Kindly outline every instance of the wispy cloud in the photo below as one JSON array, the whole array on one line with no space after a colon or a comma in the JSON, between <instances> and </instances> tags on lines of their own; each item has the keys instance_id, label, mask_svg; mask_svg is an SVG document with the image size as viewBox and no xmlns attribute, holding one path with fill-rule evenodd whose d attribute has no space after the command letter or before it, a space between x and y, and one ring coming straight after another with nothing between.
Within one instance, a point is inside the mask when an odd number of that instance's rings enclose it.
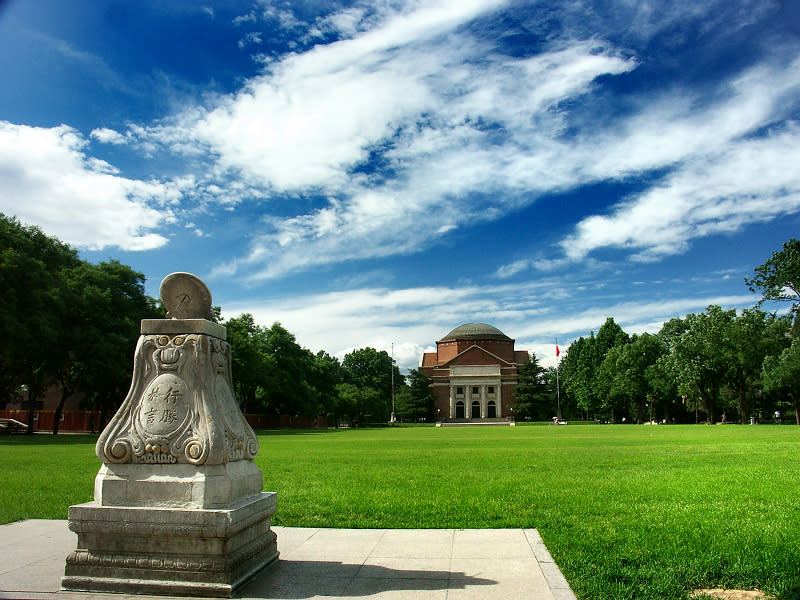
<instances>
[{"instance_id":1,"label":"wispy cloud","mask_svg":"<svg viewBox=\"0 0 800 600\"><path fill-rule=\"evenodd\" d=\"M715 234L736 232L747 224L768 222L782 216L800 211L800 174L796 169L800 156L799 132L796 126L791 125L784 129L758 138L737 140L721 150L692 160L668 176L657 186L614 208L611 214L590 216L579 223L573 236L564 241L563 247L570 258L581 259L594 249L611 247L631 249L636 260L656 260L664 256L684 251L693 239Z\"/></svg>"},{"instance_id":2,"label":"wispy cloud","mask_svg":"<svg viewBox=\"0 0 800 600\"><path fill-rule=\"evenodd\" d=\"M679 85L611 102L598 79L624 76L640 66L634 51L593 36L580 39L576 6L561 11L566 28L531 57L511 57L470 35L466 25L500 8L496 2L474 0L368 10L358 5L325 16L315 26L346 37L268 62L264 75L251 79L238 94L222 97L206 109L192 108L169 122L136 131L139 140L210 160L213 183L231 202L246 195L230 188L230 181L265 200L248 252L217 269L252 279L268 279L326 264L420 251L462 227L500 218L549 194L603 181L629 180L667 169L668 175L608 215L600 214L582 221L563 247L573 260L601 247L631 248L639 260L683 251L691 239L799 210L792 196L796 177L784 173L779 179L784 188L756 176L736 199L725 195L726 165L750 153L749 173L761 171L792 142L793 130L752 141L746 137L791 113L800 79L796 50L788 49L789 59L773 56L726 81L708 84L702 93ZM630 8L608 37L624 39L636 24L653 37L681 18L701 19L710 9L681 5L667 12ZM545 268L562 257L528 259L500 268L497 277L506 278L532 267ZM712 213L709 198L698 204L703 178L710 178L718 190ZM246 21L277 17L279 9L265 1ZM739 21L724 26L734 30L758 16L760 11L742 8ZM316 198L294 206L287 198ZM707 26L719 30L724 24L708 21ZM591 18L604 24L602 12Z\"/></svg>"}]
</instances>

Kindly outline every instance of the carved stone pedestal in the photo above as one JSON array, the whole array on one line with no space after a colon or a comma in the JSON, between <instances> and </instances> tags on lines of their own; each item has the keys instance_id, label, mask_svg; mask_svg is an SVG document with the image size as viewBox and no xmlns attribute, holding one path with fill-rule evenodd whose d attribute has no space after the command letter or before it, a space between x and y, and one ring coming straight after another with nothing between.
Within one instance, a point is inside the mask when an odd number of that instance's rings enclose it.
<instances>
[{"instance_id":1,"label":"carved stone pedestal","mask_svg":"<svg viewBox=\"0 0 800 600\"><path fill-rule=\"evenodd\" d=\"M216 509L143 508L104 507L93 502L69 507L69 528L78 534L77 549L68 556L62 586L66 590L85 590L105 592L218 597L230 597L237 586L278 557L276 535L270 529L270 517L276 510L277 494L265 492L240 502L234 508Z\"/></svg>"},{"instance_id":2,"label":"carved stone pedestal","mask_svg":"<svg viewBox=\"0 0 800 600\"><path fill-rule=\"evenodd\" d=\"M258 452L258 441L235 401L230 375L231 354L225 328L208 320L211 310L211 296L203 282L187 273L170 274L161 285L161 297L171 319L143 320L135 354L132 386L120 408L98 439L95 452L103 464L95 480L94 502L69 507L69 528L78 534L77 549L68 556L62 586L65 590L197 596L230 597L238 585L278 557L276 536L269 527L277 506L277 494L262 491L262 473L253 460Z\"/></svg>"}]
</instances>

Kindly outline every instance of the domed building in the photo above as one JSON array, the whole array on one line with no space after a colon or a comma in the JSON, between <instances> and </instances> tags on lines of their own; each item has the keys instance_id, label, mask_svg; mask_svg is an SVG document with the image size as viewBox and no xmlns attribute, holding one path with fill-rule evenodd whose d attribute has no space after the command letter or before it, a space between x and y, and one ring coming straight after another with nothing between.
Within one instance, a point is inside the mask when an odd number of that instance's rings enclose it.
<instances>
[{"instance_id":1,"label":"domed building","mask_svg":"<svg viewBox=\"0 0 800 600\"><path fill-rule=\"evenodd\" d=\"M529 361L529 353L524 350L515 350L515 341L493 326L483 323L468 323L455 328L436 343L437 351L422 354L419 370L431 380L431 389L435 397L435 406L438 419L479 420L513 417L514 391L518 378L518 365Z\"/></svg>"}]
</instances>

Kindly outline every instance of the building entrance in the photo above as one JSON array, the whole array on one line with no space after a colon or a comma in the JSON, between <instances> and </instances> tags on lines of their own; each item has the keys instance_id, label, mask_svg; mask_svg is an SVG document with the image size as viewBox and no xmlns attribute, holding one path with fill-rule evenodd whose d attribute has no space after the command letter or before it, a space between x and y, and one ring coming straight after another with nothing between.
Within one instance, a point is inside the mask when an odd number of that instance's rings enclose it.
<instances>
[{"instance_id":1,"label":"building entrance","mask_svg":"<svg viewBox=\"0 0 800 600\"><path fill-rule=\"evenodd\" d=\"M471 409L471 418L476 419L480 419L481 417L480 402L476 400L472 402Z\"/></svg>"}]
</instances>

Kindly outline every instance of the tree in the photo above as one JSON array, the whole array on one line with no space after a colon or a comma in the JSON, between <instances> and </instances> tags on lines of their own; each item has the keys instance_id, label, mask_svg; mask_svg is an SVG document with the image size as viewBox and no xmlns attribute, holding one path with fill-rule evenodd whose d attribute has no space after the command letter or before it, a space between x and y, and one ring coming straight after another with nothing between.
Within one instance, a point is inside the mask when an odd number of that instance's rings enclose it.
<instances>
[{"instance_id":1,"label":"tree","mask_svg":"<svg viewBox=\"0 0 800 600\"><path fill-rule=\"evenodd\" d=\"M139 333L141 319L157 317L156 302L144 294L144 275L114 260L94 265L84 261L64 272L66 291L63 301L68 302L70 318L63 323L58 333L58 352L51 355L52 367L61 388L61 396L55 412L53 434L58 433L61 412L67 398L77 392L83 392L86 401L105 412L116 407L124 397L124 391L130 381L132 368L132 357Z\"/></svg>"},{"instance_id":2,"label":"tree","mask_svg":"<svg viewBox=\"0 0 800 600\"><path fill-rule=\"evenodd\" d=\"M766 356L763 363L762 372L764 390L784 395L789 398L795 413L796 424L800 425L800 338L793 338L789 347L785 349L778 355L770 355Z\"/></svg>"},{"instance_id":3,"label":"tree","mask_svg":"<svg viewBox=\"0 0 800 600\"><path fill-rule=\"evenodd\" d=\"M394 372L394 382L396 386L403 385L404 379L397 366L393 364L393 360L386 351L378 351L370 346L347 353L342 362L342 368L345 382L352 384L362 390L373 390L377 393L376 397L382 400L384 404L384 410L378 410L378 406L372 406L368 414L376 421L388 420L391 409L392 389L392 377Z\"/></svg>"},{"instance_id":4,"label":"tree","mask_svg":"<svg viewBox=\"0 0 800 600\"><path fill-rule=\"evenodd\" d=\"M231 373L234 390L242 411L245 412L264 408L266 393L272 386L272 375L275 369L274 358L268 353L267 338L267 331L255 323L252 314L245 313L239 316L225 321L224 325L227 330L227 340L231 346Z\"/></svg>"},{"instance_id":5,"label":"tree","mask_svg":"<svg viewBox=\"0 0 800 600\"><path fill-rule=\"evenodd\" d=\"M529 361L521 364L518 370L518 382L515 388L514 395L516 403L514 407L515 417L521 419L527 417L536 420L542 420L549 419L557 410L553 404L553 395L546 378L547 370L541 366L535 353L531 353Z\"/></svg>"},{"instance_id":6,"label":"tree","mask_svg":"<svg viewBox=\"0 0 800 600\"><path fill-rule=\"evenodd\" d=\"M576 407L587 415L594 415L599 407L595 390L592 384L594 369L595 339L593 334L588 338L581 337L570 345L561 362L561 370L563 387L569 396L574 400Z\"/></svg>"},{"instance_id":7,"label":"tree","mask_svg":"<svg viewBox=\"0 0 800 600\"><path fill-rule=\"evenodd\" d=\"M33 424L33 416L39 396L54 379L53 362L60 352L58 335L70 316L68 306L65 301L66 287L63 272L80 264L76 251L55 238L47 236L37 227L24 226L18 221L0 213L0 287L3 291L3 301L0 305L0 334L4 340L19 340L25 342L16 344L6 343L0 347L0 381L4 386L2 392L5 396L25 385L28 393L29 423ZM27 431L34 433L32 426Z\"/></svg>"},{"instance_id":8,"label":"tree","mask_svg":"<svg viewBox=\"0 0 800 600\"><path fill-rule=\"evenodd\" d=\"M711 305L704 313L687 315L683 322L670 322L668 326L672 329L670 341L669 368L677 378L679 391L693 402L698 402L706 414L708 422L713 422L715 411L719 405L722 391L727 380L730 352L722 348L729 344L730 334L729 328L736 317L736 310L723 311L719 306Z\"/></svg>"},{"instance_id":9,"label":"tree","mask_svg":"<svg viewBox=\"0 0 800 600\"><path fill-rule=\"evenodd\" d=\"M766 262L754 269L755 273L754 277L745 279L745 283L751 291L762 294L759 305L766 301L783 301L792 303L791 311L795 315L794 326L794 336L800 335L800 314L797 310L800 306L800 241L793 238L783 244L783 250L774 252Z\"/></svg>"},{"instance_id":10,"label":"tree","mask_svg":"<svg viewBox=\"0 0 800 600\"><path fill-rule=\"evenodd\" d=\"M655 408L654 404L657 397L651 383L652 368L665 351L663 343L655 336L645 333L639 336L633 336L628 344L613 347L608 352L599 370L598 385L607 391L609 402L609 408L622 414L630 410L635 414L636 422L641 423L645 416L645 407L650 409L647 416L648 420L653 420Z\"/></svg>"},{"instance_id":11,"label":"tree","mask_svg":"<svg viewBox=\"0 0 800 600\"><path fill-rule=\"evenodd\" d=\"M415 421L421 418L430 419L434 418L433 412L435 398L430 388L431 382L429 378L417 369L410 369L407 379L408 385L401 388L401 390L408 390L408 408L411 414L402 416L409 416Z\"/></svg>"},{"instance_id":12,"label":"tree","mask_svg":"<svg viewBox=\"0 0 800 600\"><path fill-rule=\"evenodd\" d=\"M31 423L38 397L47 385L59 383L61 394L55 413L53 432L57 434L65 400L75 392L83 392L86 403L106 411L122 398L123 391L129 382L132 365L131 356L138 336L140 319L157 316L155 302L144 294L144 276L115 260L95 265L79 259L75 250L56 239L44 235L38 228L24 226L14 219L0 215L0 287L4 292L4 302L0 307L0 332L8 339L18 339L26 342L0 349L0 380L5 394L22 385L27 386Z\"/></svg>"},{"instance_id":13,"label":"tree","mask_svg":"<svg viewBox=\"0 0 800 600\"><path fill-rule=\"evenodd\" d=\"M369 387L360 387L356 384L344 382L337 385L337 415L349 417L350 422L360 422L380 420L384 421L388 419L388 410L385 399L377 389Z\"/></svg>"},{"instance_id":14,"label":"tree","mask_svg":"<svg viewBox=\"0 0 800 600\"><path fill-rule=\"evenodd\" d=\"M326 415L333 414L336 404L336 399L337 395L336 386L342 382L342 369L340 361L335 357L321 350L314 356L310 378L311 385L316 391L320 406L320 410Z\"/></svg>"},{"instance_id":15,"label":"tree","mask_svg":"<svg viewBox=\"0 0 800 600\"><path fill-rule=\"evenodd\" d=\"M757 390L760 386L761 372L765 356L778 354L787 344L788 322L784 319L769 315L757 309L744 310L744 311L730 322L726 337L718 346L719 351L727 360L729 367L726 379L726 387L740 417L741 424L745 422L752 409Z\"/></svg>"},{"instance_id":16,"label":"tree","mask_svg":"<svg viewBox=\"0 0 800 600\"><path fill-rule=\"evenodd\" d=\"M310 383L314 361L314 357L311 352L297 344L295 337L279 323L275 322L266 332L265 353L272 358L269 363L271 367L271 387L265 391L265 403L278 414L317 416L319 412L318 395Z\"/></svg>"},{"instance_id":17,"label":"tree","mask_svg":"<svg viewBox=\"0 0 800 600\"><path fill-rule=\"evenodd\" d=\"M608 399L601 396L598 387L598 383L602 387L603 382L596 380L601 365L610 349L628 343L629 337L610 316L599 330L596 338L593 332L589 338L580 338L570 346L562 362L562 370L565 388L570 397L574 399L578 407L588 415L597 416L602 415L607 417L610 413Z\"/></svg>"}]
</instances>

